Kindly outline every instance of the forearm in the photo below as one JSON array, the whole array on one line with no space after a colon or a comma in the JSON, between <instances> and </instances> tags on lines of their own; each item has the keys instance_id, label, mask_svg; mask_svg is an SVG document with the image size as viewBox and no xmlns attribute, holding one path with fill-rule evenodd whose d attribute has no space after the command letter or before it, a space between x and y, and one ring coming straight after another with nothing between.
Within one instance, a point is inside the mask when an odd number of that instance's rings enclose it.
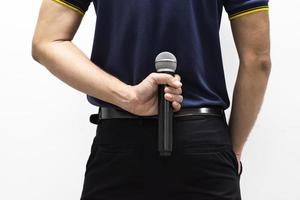
<instances>
[{"instance_id":1,"label":"forearm","mask_svg":"<svg viewBox=\"0 0 300 200\"><path fill-rule=\"evenodd\" d=\"M236 154L240 156L242 152L244 145L251 130L255 123L258 114L262 104L271 68L269 57L263 59L255 58L251 61L247 63L241 63L238 74L234 90L233 96L231 113L229 122L229 126L233 147Z\"/></svg>"},{"instance_id":2,"label":"forearm","mask_svg":"<svg viewBox=\"0 0 300 200\"><path fill-rule=\"evenodd\" d=\"M70 41L54 41L52 42L38 42L33 44L32 54L35 59L36 60L47 68L51 73L70 86L79 91L115 105L127 110L132 96L129 89L128 91L129 86L100 68L93 63Z\"/></svg>"}]
</instances>

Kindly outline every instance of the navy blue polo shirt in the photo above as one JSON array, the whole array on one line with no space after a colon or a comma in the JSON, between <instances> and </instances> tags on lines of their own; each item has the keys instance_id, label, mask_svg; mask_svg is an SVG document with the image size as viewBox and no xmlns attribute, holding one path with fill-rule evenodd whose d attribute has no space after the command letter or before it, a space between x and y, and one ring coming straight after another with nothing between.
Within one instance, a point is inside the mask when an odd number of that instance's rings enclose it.
<instances>
[{"instance_id":1,"label":"navy blue polo shirt","mask_svg":"<svg viewBox=\"0 0 300 200\"><path fill-rule=\"evenodd\" d=\"M83 16L92 1L97 15L95 32L91 60L95 64L127 84L132 85L138 84L152 72L156 72L154 62L157 55L163 51L168 51L174 54L177 59L177 66L176 73L181 76L183 101L182 107L220 106L226 109L229 107L230 103L225 82L220 45L219 31L222 12L224 7L228 14L230 20L255 12L268 10L268 0L92 0L52 0L77 12ZM87 98L90 103L97 106L119 108L119 107L91 96L87 95Z\"/></svg>"}]
</instances>

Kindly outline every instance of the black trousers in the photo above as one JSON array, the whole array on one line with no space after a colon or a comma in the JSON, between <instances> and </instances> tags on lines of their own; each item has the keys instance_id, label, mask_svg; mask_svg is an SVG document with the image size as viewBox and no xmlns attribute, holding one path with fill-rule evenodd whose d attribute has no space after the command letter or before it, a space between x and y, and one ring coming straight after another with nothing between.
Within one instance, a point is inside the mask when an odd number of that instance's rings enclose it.
<instances>
[{"instance_id":1,"label":"black trousers","mask_svg":"<svg viewBox=\"0 0 300 200\"><path fill-rule=\"evenodd\" d=\"M91 148L91 152L86 164L86 169L81 198L81 200L197 200L241 200L239 182L240 174L238 174L238 162L232 149L229 135L228 126L224 117L210 116L185 116L178 118L174 118L173 137L173 151L171 157L161 157L157 149L158 138L157 131L159 122L155 119L102 119L97 126L97 130Z\"/></svg>"}]
</instances>

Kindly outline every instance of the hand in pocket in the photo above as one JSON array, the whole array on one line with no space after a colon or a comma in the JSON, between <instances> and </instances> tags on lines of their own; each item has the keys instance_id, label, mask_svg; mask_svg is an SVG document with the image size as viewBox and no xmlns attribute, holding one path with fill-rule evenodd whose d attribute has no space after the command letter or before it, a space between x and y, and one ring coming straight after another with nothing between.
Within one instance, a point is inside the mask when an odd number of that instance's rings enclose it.
<instances>
[{"instance_id":1,"label":"hand in pocket","mask_svg":"<svg viewBox=\"0 0 300 200\"><path fill-rule=\"evenodd\" d=\"M240 176L242 172L242 168L241 155L236 153L235 153L238 163L238 173Z\"/></svg>"}]
</instances>

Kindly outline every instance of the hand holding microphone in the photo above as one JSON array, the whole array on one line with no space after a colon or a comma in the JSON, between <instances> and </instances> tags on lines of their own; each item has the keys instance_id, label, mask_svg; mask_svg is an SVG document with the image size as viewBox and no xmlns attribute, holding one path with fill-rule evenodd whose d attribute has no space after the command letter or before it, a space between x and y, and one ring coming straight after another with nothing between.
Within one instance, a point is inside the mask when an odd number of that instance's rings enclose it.
<instances>
[{"instance_id":1,"label":"hand holding microphone","mask_svg":"<svg viewBox=\"0 0 300 200\"><path fill-rule=\"evenodd\" d=\"M137 85L131 86L133 93L134 98L130 103L130 108L128 111L134 114L141 116L150 116L158 114L158 86L163 84L167 85L164 91L165 93L164 98L170 102L175 112L180 111L181 105L183 99L182 92L182 85L180 77L177 73L173 76L169 74L153 72L146 77L142 82Z\"/></svg>"},{"instance_id":2,"label":"hand holding microphone","mask_svg":"<svg viewBox=\"0 0 300 200\"><path fill-rule=\"evenodd\" d=\"M172 151L173 141L173 112L176 112L180 110L183 99L180 78L179 74L175 74L177 63L176 57L172 54L168 52L162 52L156 57L155 62L155 66L158 73L152 73L138 85L132 86L134 93L134 99L131 103L129 112L137 115L144 116L158 115L158 150L161 156L170 156Z\"/></svg>"}]
</instances>

